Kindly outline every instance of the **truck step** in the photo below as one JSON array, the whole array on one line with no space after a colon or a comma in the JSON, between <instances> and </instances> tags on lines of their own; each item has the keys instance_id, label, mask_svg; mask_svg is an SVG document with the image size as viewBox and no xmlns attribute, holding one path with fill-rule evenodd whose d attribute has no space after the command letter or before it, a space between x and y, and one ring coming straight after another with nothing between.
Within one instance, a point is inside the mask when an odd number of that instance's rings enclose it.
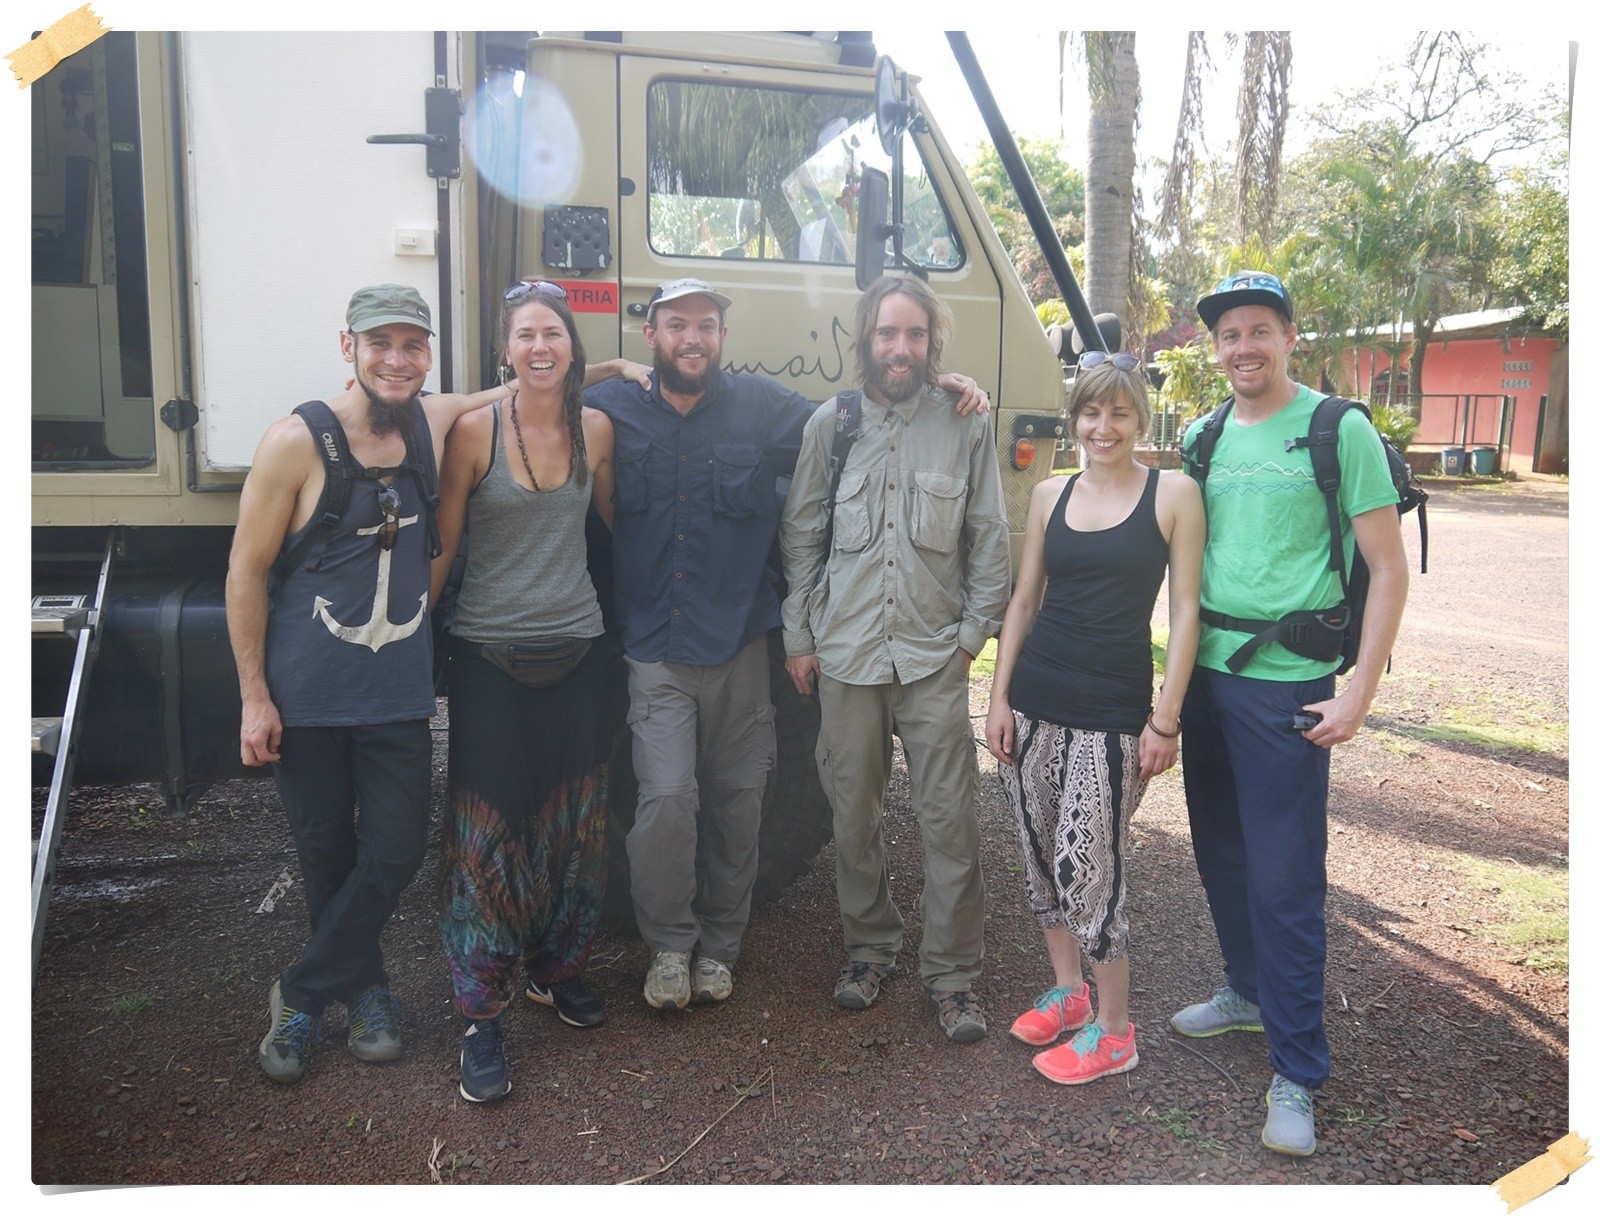
<instances>
[{"instance_id":1,"label":"truck step","mask_svg":"<svg viewBox=\"0 0 1600 1216\"><path fill-rule=\"evenodd\" d=\"M32 754L55 756L58 747L63 719L59 717L31 717Z\"/></svg>"},{"instance_id":2,"label":"truck step","mask_svg":"<svg viewBox=\"0 0 1600 1216\"><path fill-rule=\"evenodd\" d=\"M74 638L89 618L90 610L87 595L37 595L32 599L32 632L35 637L56 636Z\"/></svg>"}]
</instances>

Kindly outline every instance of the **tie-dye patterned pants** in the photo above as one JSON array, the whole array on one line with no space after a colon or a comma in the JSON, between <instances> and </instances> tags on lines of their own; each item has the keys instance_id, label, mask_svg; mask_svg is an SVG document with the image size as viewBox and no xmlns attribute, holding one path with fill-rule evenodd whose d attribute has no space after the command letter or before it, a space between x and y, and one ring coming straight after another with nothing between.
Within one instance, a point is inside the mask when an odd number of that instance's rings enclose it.
<instances>
[{"instance_id":1,"label":"tie-dye patterned pants","mask_svg":"<svg viewBox=\"0 0 1600 1216\"><path fill-rule=\"evenodd\" d=\"M587 965L604 891L606 814L611 743L608 731L608 639L600 638L567 678L547 688L528 688L456 643L449 657L449 770L440 872L440 926L458 1013L477 1019L493 1017L513 1001L523 975L546 985L580 975Z\"/></svg>"}]
</instances>

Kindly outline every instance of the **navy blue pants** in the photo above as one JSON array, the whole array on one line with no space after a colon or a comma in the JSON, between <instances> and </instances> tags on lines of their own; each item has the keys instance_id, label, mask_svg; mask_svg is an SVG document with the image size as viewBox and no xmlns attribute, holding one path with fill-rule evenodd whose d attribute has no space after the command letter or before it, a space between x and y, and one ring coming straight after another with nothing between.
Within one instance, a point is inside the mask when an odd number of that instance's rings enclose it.
<instances>
[{"instance_id":1,"label":"navy blue pants","mask_svg":"<svg viewBox=\"0 0 1600 1216\"><path fill-rule=\"evenodd\" d=\"M1194 852L1224 960L1226 982L1241 996L1260 1005L1273 1071L1310 1089L1322 1086L1329 1073L1329 1054L1323 1018L1326 935L1325 908L1329 751L1311 744L1291 728L1291 717L1303 705L1332 698L1333 675L1301 683L1260 680L1196 667L1183 707L1183 771Z\"/></svg>"},{"instance_id":2,"label":"navy blue pants","mask_svg":"<svg viewBox=\"0 0 1600 1216\"><path fill-rule=\"evenodd\" d=\"M332 1001L347 1003L368 987L387 983L378 939L426 854L431 776L432 738L426 718L408 722L346 727L285 727L274 775L295 842L304 884L311 933L300 958L280 975L284 1004L317 1015Z\"/></svg>"}]
</instances>

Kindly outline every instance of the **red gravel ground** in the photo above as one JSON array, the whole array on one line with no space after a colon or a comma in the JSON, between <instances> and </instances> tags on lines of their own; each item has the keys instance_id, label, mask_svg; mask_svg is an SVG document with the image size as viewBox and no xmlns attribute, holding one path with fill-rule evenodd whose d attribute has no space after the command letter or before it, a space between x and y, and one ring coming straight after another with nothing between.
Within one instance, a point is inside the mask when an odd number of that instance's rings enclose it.
<instances>
[{"instance_id":1,"label":"red gravel ground","mask_svg":"<svg viewBox=\"0 0 1600 1216\"><path fill-rule=\"evenodd\" d=\"M639 1000L646 953L637 938L606 929L589 976L612 1009L604 1028L578 1032L531 1004L507 1020L514 1092L494 1107L472 1107L456 1094L457 1032L433 916L434 861L426 863L385 940L393 981L409 1015L403 1061L366 1067L344 1051L338 1013L304 1083L287 1089L266 1080L255 1063L269 985L305 933L298 881L269 913L258 910L281 873L297 874L292 846L269 783L220 786L187 820L165 820L152 787L80 790L74 800L32 1006L31 1179L36 1186L231 1183L1189 1183L1490 1183L1568 1131L1568 979L1549 946L1509 941L1512 897L1473 868L1474 859L1507 871L1566 871L1568 849L1567 502L1565 482L1535 481L1483 489L1439 485L1430 506L1430 573L1416 576L1404 630L1368 730L1335 754L1331 822L1327 1014L1335 1071L1318 1101L1319 1152L1301 1161L1266 1152L1257 1141L1269 1068L1261 1036L1240 1034L1192 1043L1169 1032L1166 1017L1219 982L1220 962L1193 864L1178 775L1157 780L1133 825L1133 1003L1142 1063L1134 1072L1071 1090L1044 1082L1004 1029L1049 980L1041 939L1025 910L1014 833L992 764L982 749L988 957L979 992L990 1012L990 1037L967 1048L945 1042L914 977L921 847L900 772L887 816L896 896L911 925L899 976L872 1010L848 1015L829 999L841 953L828 847L803 879L754 914L730 1003L663 1016ZM1543 750L1500 749L1482 738L1492 725L1538 736ZM1486 1189L1469 1200L1482 1212L1504 1210ZM974 681L975 727L986 709L986 686ZM1429 734L1455 722L1459 738Z\"/></svg>"}]
</instances>

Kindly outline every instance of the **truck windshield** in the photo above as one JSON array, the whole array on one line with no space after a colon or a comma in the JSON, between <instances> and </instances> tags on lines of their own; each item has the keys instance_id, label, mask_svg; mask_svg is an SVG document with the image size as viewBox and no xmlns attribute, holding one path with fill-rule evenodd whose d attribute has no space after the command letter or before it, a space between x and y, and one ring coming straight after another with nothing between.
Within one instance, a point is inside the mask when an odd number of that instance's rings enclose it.
<instances>
[{"instance_id":1,"label":"truck windshield","mask_svg":"<svg viewBox=\"0 0 1600 1216\"><path fill-rule=\"evenodd\" d=\"M649 237L652 250L666 256L751 258L819 263L854 264L860 173L864 166L890 169L878 138L870 96L662 80L651 86L649 98ZM930 269L954 269L963 263L963 251L912 140L905 141L905 247L909 255Z\"/></svg>"}]
</instances>

